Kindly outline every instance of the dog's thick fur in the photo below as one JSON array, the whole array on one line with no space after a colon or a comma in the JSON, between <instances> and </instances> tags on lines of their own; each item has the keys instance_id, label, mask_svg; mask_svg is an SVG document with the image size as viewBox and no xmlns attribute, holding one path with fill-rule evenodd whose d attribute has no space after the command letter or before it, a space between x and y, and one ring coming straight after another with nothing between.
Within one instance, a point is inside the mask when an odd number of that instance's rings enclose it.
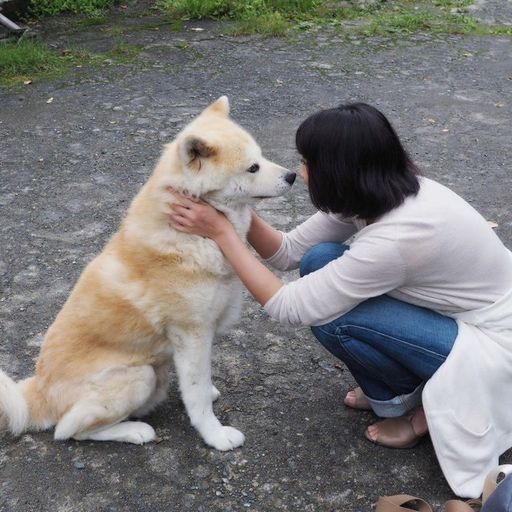
<instances>
[{"instance_id":1,"label":"dog's thick fur","mask_svg":"<svg viewBox=\"0 0 512 512\"><path fill-rule=\"evenodd\" d=\"M167 187L187 191L210 202L225 213L241 236L245 237L250 224L250 201L255 198L277 196L288 190L293 177L289 171L264 159L258 146L249 134L229 119L229 105L226 97L222 97L207 108L166 147L152 175L133 201L120 228L103 250L85 269L70 296L47 333L37 363L35 375L17 384L0 371L0 423L16 435L28 429L45 429L55 426L55 439L101 440L122 441L140 444L154 439L155 433L150 425L137 421L123 421L129 417L144 416L165 399L171 360L175 365L183 400L191 422L208 445L220 450L232 449L243 444L244 435L234 428L222 425L213 413L212 402L219 395L211 380L211 347L214 336L238 319L241 303L241 285L215 243L209 239L177 232L169 227L170 203L173 199Z\"/></svg>"}]
</instances>

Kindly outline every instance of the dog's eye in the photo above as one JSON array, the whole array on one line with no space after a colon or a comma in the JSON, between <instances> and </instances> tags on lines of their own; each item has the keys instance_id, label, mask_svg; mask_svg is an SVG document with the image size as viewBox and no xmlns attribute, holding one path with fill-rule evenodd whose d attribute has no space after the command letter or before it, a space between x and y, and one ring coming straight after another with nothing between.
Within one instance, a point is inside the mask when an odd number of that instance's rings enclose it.
<instances>
[{"instance_id":1,"label":"dog's eye","mask_svg":"<svg viewBox=\"0 0 512 512\"><path fill-rule=\"evenodd\" d=\"M256 173L260 168L259 164L254 164L246 170L248 171L246 172L252 173Z\"/></svg>"}]
</instances>

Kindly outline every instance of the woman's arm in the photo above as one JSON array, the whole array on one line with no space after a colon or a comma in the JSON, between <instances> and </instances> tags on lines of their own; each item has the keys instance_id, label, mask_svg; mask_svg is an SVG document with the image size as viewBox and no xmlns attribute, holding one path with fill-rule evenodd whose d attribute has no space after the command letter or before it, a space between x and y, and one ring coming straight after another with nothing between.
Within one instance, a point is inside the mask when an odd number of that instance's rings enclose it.
<instances>
[{"instance_id":1,"label":"woman's arm","mask_svg":"<svg viewBox=\"0 0 512 512\"><path fill-rule=\"evenodd\" d=\"M208 237L215 241L245 286L260 304L265 305L277 292L284 284L254 256L237 234L233 226L223 214L204 202L192 200L184 196L174 193L180 202L169 205L174 212L170 218L172 227L178 231ZM267 229L260 224L257 229ZM263 250L267 249L272 250L265 244L261 244L266 246ZM275 231L271 227L267 225L270 230ZM273 243L277 243L276 236ZM261 223L266 224L261 219Z\"/></svg>"},{"instance_id":2,"label":"woman's arm","mask_svg":"<svg viewBox=\"0 0 512 512\"><path fill-rule=\"evenodd\" d=\"M277 277L255 257L240 238L228 220L229 227L214 239L242 282L253 296L261 305L265 305L278 291L283 285L282 281Z\"/></svg>"},{"instance_id":3,"label":"woman's arm","mask_svg":"<svg viewBox=\"0 0 512 512\"><path fill-rule=\"evenodd\" d=\"M262 219L254 212L252 212L251 224L248 236L248 241L257 252L263 259L267 259L277 253L283 242L283 237L282 233L274 228Z\"/></svg>"}]
</instances>

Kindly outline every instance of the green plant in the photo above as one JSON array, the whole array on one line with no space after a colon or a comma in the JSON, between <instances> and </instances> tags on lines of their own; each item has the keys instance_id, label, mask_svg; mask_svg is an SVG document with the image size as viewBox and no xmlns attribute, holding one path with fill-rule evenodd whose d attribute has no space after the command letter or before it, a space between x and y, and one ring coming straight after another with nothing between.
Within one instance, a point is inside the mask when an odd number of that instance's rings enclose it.
<instances>
[{"instance_id":1,"label":"green plant","mask_svg":"<svg viewBox=\"0 0 512 512\"><path fill-rule=\"evenodd\" d=\"M466 12L466 7L472 4L474 0L399 0L389 1L383 0L364 5L354 0L339 1L335 0L158 0L157 6L165 12L174 20L202 19L208 18L234 21L227 30L233 34L260 33L266 35L284 35L293 25L301 29L307 29L328 22L338 25L341 30L368 36L378 35L409 34L419 32L442 33L464 33L509 35L512 30L505 26L484 26ZM345 24L346 20L358 21L350 27Z\"/></svg>"},{"instance_id":2,"label":"green plant","mask_svg":"<svg viewBox=\"0 0 512 512\"><path fill-rule=\"evenodd\" d=\"M9 42L0 44L0 82L7 83L31 79L35 75L57 73L63 68L64 60L48 50L46 46L38 42L29 40L23 40L18 43L14 42Z\"/></svg>"},{"instance_id":3,"label":"green plant","mask_svg":"<svg viewBox=\"0 0 512 512\"><path fill-rule=\"evenodd\" d=\"M114 0L32 0L31 7L32 12L37 16L47 16L56 15L64 12L81 13L94 17L101 17L104 10L109 7L114 3Z\"/></svg>"}]
</instances>

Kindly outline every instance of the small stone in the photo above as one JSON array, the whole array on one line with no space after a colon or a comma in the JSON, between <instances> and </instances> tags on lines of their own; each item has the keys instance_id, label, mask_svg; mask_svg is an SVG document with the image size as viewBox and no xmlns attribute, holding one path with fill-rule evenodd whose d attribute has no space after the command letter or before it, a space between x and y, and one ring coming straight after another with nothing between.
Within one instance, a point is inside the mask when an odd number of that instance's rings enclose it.
<instances>
[{"instance_id":1,"label":"small stone","mask_svg":"<svg viewBox=\"0 0 512 512\"><path fill-rule=\"evenodd\" d=\"M81 470L85 468L85 464L81 462L75 462L74 465L75 469Z\"/></svg>"},{"instance_id":2,"label":"small stone","mask_svg":"<svg viewBox=\"0 0 512 512\"><path fill-rule=\"evenodd\" d=\"M318 69L322 69L327 70L332 69L333 66L331 64L318 62L314 62L310 65L313 67Z\"/></svg>"}]
</instances>

